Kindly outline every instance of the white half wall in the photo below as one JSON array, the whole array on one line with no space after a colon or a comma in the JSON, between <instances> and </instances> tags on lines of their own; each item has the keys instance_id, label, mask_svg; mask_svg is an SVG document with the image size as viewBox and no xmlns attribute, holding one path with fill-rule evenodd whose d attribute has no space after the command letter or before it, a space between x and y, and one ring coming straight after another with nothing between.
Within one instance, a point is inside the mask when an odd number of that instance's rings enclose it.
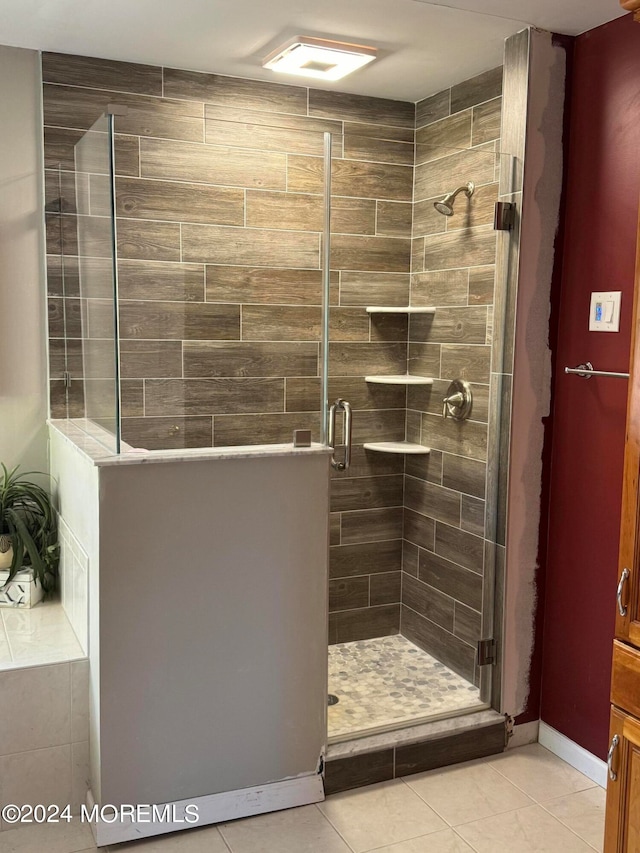
<instances>
[{"instance_id":1,"label":"white half wall","mask_svg":"<svg viewBox=\"0 0 640 853\"><path fill-rule=\"evenodd\" d=\"M0 460L8 466L20 465L25 470L47 471L47 441L46 420L48 409L46 350L46 310L44 264L44 232L42 212L43 152L41 125L40 59L38 52L0 46L0 287Z\"/></svg>"}]
</instances>

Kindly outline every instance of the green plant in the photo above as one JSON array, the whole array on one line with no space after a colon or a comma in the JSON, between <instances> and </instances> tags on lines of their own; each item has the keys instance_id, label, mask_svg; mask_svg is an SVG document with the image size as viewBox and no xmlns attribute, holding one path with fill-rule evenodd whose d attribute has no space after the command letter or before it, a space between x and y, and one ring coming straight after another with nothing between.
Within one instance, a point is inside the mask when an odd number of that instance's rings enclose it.
<instances>
[{"instance_id":1,"label":"green plant","mask_svg":"<svg viewBox=\"0 0 640 853\"><path fill-rule=\"evenodd\" d=\"M23 566L32 566L35 580L40 583L45 592L50 592L55 588L59 559L59 550L56 513L50 496L45 489L24 478L40 472L28 472L22 476L18 476L18 466L10 471L0 462L0 533L10 536L13 552L13 557L7 582L8 584Z\"/></svg>"}]
</instances>

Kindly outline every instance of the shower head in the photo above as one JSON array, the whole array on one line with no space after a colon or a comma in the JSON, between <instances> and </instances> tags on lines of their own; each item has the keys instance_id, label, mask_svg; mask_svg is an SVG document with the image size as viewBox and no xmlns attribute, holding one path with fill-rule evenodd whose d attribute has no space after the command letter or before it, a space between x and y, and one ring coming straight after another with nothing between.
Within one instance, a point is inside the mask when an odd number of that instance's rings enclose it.
<instances>
[{"instance_id":1,"label":"shower head","mask_svg":"<svg viewBox=\"0 0 640 853\"><path fill-rule=\"evenodd\" d=\"M450 216L454 214L453 205L456 196L463 191L469 199L472 196L475 188L474 182L469 182L466 184L459 187L454 191L448 194L441 200L434 203L435 209L440 213L446 216Z\"/></svg>"}]
</instances>

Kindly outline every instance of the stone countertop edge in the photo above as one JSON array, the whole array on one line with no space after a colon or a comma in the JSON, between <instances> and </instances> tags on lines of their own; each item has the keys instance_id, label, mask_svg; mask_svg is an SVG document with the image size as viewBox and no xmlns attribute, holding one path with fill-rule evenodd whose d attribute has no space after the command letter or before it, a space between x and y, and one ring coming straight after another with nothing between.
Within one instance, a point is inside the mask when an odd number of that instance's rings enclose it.
<instances>
[{"instance_id":1,"label":"stone countertop edge","mask_svg":"<svg viewBox=\"0 0 640 853\"><path fill-rule=\"evenodd\" d=\"M158 463L200 461L233 459L281 457L286 456L327 455L333 452L331 448L319 443L312 443L310 447L295 447L291 444L253 445L165 450L139 450L126 445L122 453L118 455L111 453L97 440L69 421L64 420L48 419L47 424L76 449L91 460L96 467Z\"/></svg>"}]
</instances>

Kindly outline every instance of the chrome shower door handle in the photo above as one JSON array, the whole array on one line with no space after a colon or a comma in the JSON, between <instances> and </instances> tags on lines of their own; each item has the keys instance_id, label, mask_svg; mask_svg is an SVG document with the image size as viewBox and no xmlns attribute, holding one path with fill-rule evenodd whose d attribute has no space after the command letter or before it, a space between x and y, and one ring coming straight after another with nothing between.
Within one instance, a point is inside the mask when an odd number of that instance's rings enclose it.
<instances>
[{"instance_id":1,"label":"chrome shower door handle","mask_svg":"<svg viewBox=\"0 0 640 853\"><path fill-rule=\"evenodd\" d=\"M334 469L341 471L347 470L350 466L351 458L352 436L352 412L350 404L339 397L331 406L329 410L328 442L331 447L335 449L335 429L336 413L339 409L344 412L344 438L345 448L344 459L342 462L338 462L335 457L335 452L331 458L331 463Z\"/></svg>"},{"instance_id":2,"label":"chrome shower door handle","mask_svg":"<svg viewBox=\"0 0 640 853\"><path fill-rule=\"evenodd\" d=\"M619 742L619 736L617 734L613 736L607 756L607 766L609 779L614 782L617 780L617 772L613 768L613 761Z\"/></svg>"},{"instance_id":3,"label":"chrome shower door handle","mask_svg":"<svg viewBox=\"0 0 640 853\"><path fill-rule=\"evenodd\" d=\"M630 576L629 570L625 567L621 575L619 583L617 588L616 599L619 613L621 617L626 617L628 610L627 606L622 603L622 596L626 582Z\"/></svg>"}]
</instances>

